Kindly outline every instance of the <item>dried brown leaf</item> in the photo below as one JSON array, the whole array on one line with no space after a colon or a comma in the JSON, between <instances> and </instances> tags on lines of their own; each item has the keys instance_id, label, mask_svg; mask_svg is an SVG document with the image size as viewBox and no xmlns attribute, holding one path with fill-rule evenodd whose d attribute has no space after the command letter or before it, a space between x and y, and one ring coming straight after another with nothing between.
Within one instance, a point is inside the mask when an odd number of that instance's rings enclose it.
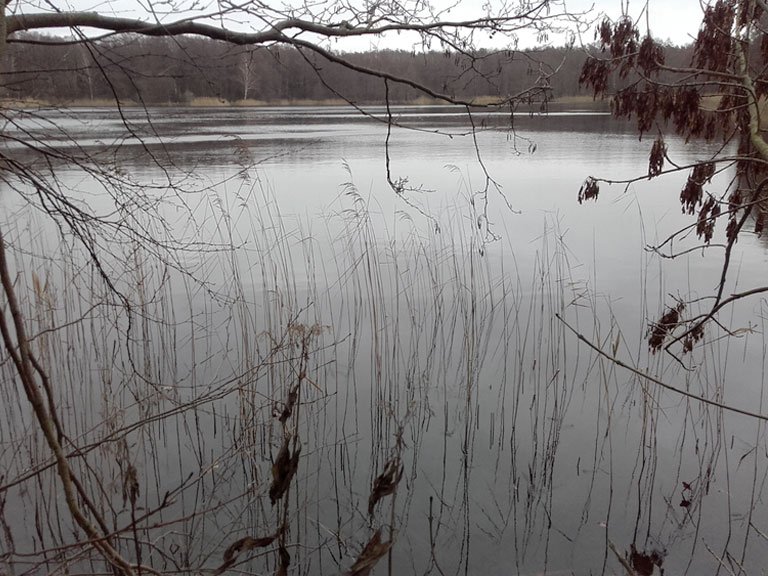
<instances>
[{"instance_id":1,"label":"dried brown leaf","mask_svg":"<svg viewBox=\"0 0 768 576\"><path fill-rule=\"evenodd\" d=\"M371 538L367 544L345 576L368 576L372 570L382 557L388 552L391 547L391 542L381 542L381 530L379 529Z\"/></svg>"},{"instance_id":2,"label":"dried brown leaf","mask_svg":"<svg viewBox=\"0 0 768 576\"><path fill-rule=\"evenodd\" d=\"M661 318L658 322L651 324L651 335L649 339L649 346L654 353L661 348L668 334L678 326L681 308L680 304L678 307L669 309Z\"/></svg>"},{"instance_id":3,"label":"dried brown leaf","mask_svg":"<svg viewBox=\"0 0 768 576\"><path fill-rule=\"evenodd\" d=\"M298 398L298 393L299 387L295 385L289 392L287 401L283 407L279 417L279 421L283 424L289 419L293 411L293 409Z\"/></svg>"},{"instance_id":4,"label":"dried brown leaf","mask_svg":"<svg viewBox=\"0 0 768 576\"><path fill-rule=\"evenodd\" d=\"M137 499L140 493L140 488L137 475L137 471L135 467L132 463L128 463L126 472L123 477L122 490L123 507L129 501L132 507L135 507Z\"/></svg>"},{"instance_id":5,"label":"dried brown leaf","mask_svg":"<svg viewBox=\"0 0 768 576\"><path fill-rule=\"evenodd\" d=\"M399 457L395 456L386 463L384 470L374 481L372 491L369 498L368 514L373 516L376 503L382 498L395 492L397 486L402 478L403 468Z\"/></svg>"},{"instance_id":6,"label":"dried brown leaf","mask_svg":"<svg viewBox=\"0 0 768 576\"><path fill-rule=\"evenodd\" d=\"M223 556L224 563L213 573L217 575L221 574L234 564L240 554L258 548L262 548L268 546L277 538L278 534L274 534L266 537L255 538L247 536L236 541L227 548Z\"/></svg>"},{"instance_id":7,"label":"dried brown leaf","mask_svg":"<svg viewBox=\"0 0 768 576\"><path fill-rule=\"evenodd\" d=\"M290 555L284 545L281 543L278 549L279 563L277 569L275 573L276 576L287 576L287 571L291 561Z\"/></svg>"},{"instance_id":8,"label":"dried brown leaf","mask_svg":"<svg viewBox=\"0 0 768 576\"><path fill-rule=\"evenodd\" d=\"M649 158L649 171L648 169L649 179L660 174L663 171L665 158L667 153L667 147L662 136L660 134L655 141L652 147Z\"/></svg>"},{"instance_id":9,"label":"dried brown leaf","mask_svg":"<svg viewBox=\"0 0 768 576\"><path fill-rule=\"evenodd\" d=\"M694 213L697 206L701 205L703 194L703 185L710 182L715 173L715 164L710 162L696 165L688 178L685 186L681 192L680 199L683 208L683 212L690 215Z\"/></svg>"},{"instance_id":10,"label":"dried brown leaf","mask_svg":"<svg viewBox=\"0 0 768 576\"><path fill-rule=\"evenodd\" d=\"M578 202L581 204L586 200L592 199L597 200L599 193L599 186L597 182L593 177L588 177L582 185L579 191L578 196Z\"/></svg>"},{"instance_id":11,"label":"dried brown leaf","mask_svg":"<svg viewBox=\"0 0 768 576\"><path fill-rule=\"evenodd\" d=\"M272 465L272 473L273 481L270 487L269 494L270 500L273 505L281 498L288 488L293 477L297 471L300 452L300 445L292 455L289 446L290 436L286 434L277 458Z\"/></svg>"},{"instance_id":12,"label":"dried brown leaf","mask_svg":"<svg viewBox=\"0 0 768 576\"><path fill-rule=\"evenodd\" d=\"M714 232L716 219L720 216L721 210L718 202L711 196L707 198L699 212L697 219L696 233L699 238L703 238L706 243L710 242Z\"/></svg>"}]
</instances>

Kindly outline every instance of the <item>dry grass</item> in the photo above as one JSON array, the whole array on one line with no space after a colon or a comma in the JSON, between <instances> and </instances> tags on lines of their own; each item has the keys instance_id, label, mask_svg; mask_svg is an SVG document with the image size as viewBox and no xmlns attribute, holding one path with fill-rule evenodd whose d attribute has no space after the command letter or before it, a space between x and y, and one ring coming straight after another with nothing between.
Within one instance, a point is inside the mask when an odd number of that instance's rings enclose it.
<instances>
[{"instance_id":1,"label":"dry grass","mask_svg":"<svg viewBox=\"0 0 768 576\"><path fill-rule=\"evenodd\" d=\"M0 101L0 106L7 109L14 108L29 108L45 106L46 104L44 101L32 99L22 99L2 98Z\"/></svg>"},{"instance_id":2,"label":"dry grass","mask_svg":"<svg viewBox=\"0 0 768 576\"><path fill-rule=\"evenodd\" d=\"M42 99L27 98L15 99L6 98L0 100L0 105L4 108L43 108L58 107L81 108L109 108L116 107L116 101L112 99L78 99L62 102L58 102ZM132 100L123 100L118 103L123 107L135 107L140 104Z\"/></svg>"},{"instance_id":3,"label":"dry grass","mask_svg":"<svg viewBox=\"0 0 768 576\"><path fill-rule=\"evenodd\" d=\"M417 98L409 101L404 104L419 106L430 105L444 105L445 102L437 99L425 96L421 96ZM384 102L381 103L384 104Z\"/></svg>"},{"instance_id":4,"label":"dry grass","mask_svg":"<svg viewBox=\"0 0 768 576\"><path fill-rule=\"evenodd\" d=\"M234 101L228 101L223 99L212 97L198 97L190 100L186 105L192 107L229 107L233 106L240 107L247 107L266 106L270 104L262 100L250 99ZM170 104L173 105L183 105L181 104Z\"/></svg>"},{"instance_id":5,"label":"dry grass","mask_svg":"<svg viewBox=\"0 0 768 576\"><path fill-rule=\"evenodd\" d=\"M597 100L591 95L576 95L572 96L563 96L555 98L549 102L556 104L583 105L590 105L596 102L600 103L605 102L607 103L608 101Z\"/></svg>"},{"instance_id":6,"label":"dry grass","mask_svg":"<svg viewBox=\"0 0 768 576\"><path fill-rule=\"evenodd\" d=\"M73 107L115 107L117 102L113 99L107 98L101 98L97 99L78 99L67 102L59 103L57 104ZM122 107L136 107L141 105L133 100L120 100L118 104Z\"/></svg>"},{"instance_id":7,"label":"dry grass","mask_svg":"<svg viewBox=\"0 0 768 576\"><path fill-rule=\"evenodd\" d=\"M326 99L322 100L300 99L280 99L271 101L251 99L231 101L210 97L201 97L190 100L186 105L192 107L251 107L274 106L318 106L316 107L346 105L345 101L341 99ZM174 106L185 104L170 104Z\"/></svg>"}]
</instances>

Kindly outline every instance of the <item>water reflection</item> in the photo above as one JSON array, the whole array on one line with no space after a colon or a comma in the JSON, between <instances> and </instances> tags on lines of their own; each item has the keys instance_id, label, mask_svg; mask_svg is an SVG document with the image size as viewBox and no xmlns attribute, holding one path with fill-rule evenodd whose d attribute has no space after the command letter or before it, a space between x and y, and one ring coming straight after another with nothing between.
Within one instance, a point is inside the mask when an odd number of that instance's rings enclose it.
<instances>
[{"instance_id":1,"label":"water reflection","mask_svg":"<svg viewBox=\"0 0 768 576\"><path fill-rule=\"evenodd\" d=\"M761 323L739 340L712 340L695 352L693 371L646 349L644 318L655 315L668 290L714 286L717 267L692 255L682 266L660 262L643 250L644 239L684 221L667 200L675 184L653 182L586 210L574 204L580 178L600 167L625 175L644 170L645 151L627 131L603 118L528 119L537 154L519 157L503 129L482 133L480 150L504 193L491 195L489 213L502 240L487 245L476 230L478 169L470 142L417 132L398 132L393 155L398 171L426 184L413 201L439 222L440 233L384 186L382 127L366 121L328 123L313 111L223 111L206 112L196 141L167 147L175 166L167 176L127 143L119 164L158 198L149 214L136 213L136 228L162 238L156 217L162 217L176 241L169 253L128 232L101 248L119 289L131 302L126 309L83 263L88 257L72 237L58 238L42 218L26 211L2 225L11 240L37 354L55 383L73 467L119 552L160 572L362 573L375 566L378 573L619 573L628 565L637 573L755 573L763 567L768 515L760 503L766 470L763 424L667 392L582 346L558 315L599 347L682 389L762 412L763 342ZM78 536L62 504L50 458L17 391L10 363L1 363L4 418L1 423L3 570L15 573L109 569ZM73 196L106 215L114 205L81 170L58 167L56 176ZM211 150L205 130L227 119L243 123L261 114L264 140L243 133ZM190 112L170 110L154 124L185 133ZM297 133L321 135L312 142L276 134L269 121L292 125ZM166 179L188 185L184 197L165 195ZM765 258L760 245L743 242L743 258ZM734 326L763 321L761 312L731 319ZM104 138L85 122L90 139Z\"/></svg>"}]
</instances>

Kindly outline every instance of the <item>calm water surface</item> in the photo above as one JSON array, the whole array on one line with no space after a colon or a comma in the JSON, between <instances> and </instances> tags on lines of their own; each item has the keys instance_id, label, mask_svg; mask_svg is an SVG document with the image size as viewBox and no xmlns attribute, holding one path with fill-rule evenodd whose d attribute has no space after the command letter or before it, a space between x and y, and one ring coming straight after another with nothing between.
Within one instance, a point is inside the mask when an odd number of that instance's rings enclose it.
<instances>
[{"instance_id":1,"label":"calm water surface","mask_svg":"<svg viewBox=\"0 0 768 576\"><path fill-rule=\"evenodd\" d=\"M720 252L696 250L676 259L661 258L648 249L691 221L680 213L678 196L687 174L602 187L600 202L578 205L575 195L587 175L622 181L645 173L650 143L606 115L576 112L516 118L512 132L507 114L476 116L477 146L465 115L440 108L393 109L393 117L410 129L394 128L387 139L386 109L373 109L367 117L343 108L318 108L125 110L128 126L111 111L41 112L6 125L7 153L28 163L37 162L26 146L33 135L54 151L94 156L117 175L107 182L68 159L52 164L62 191L85 210L129 227L108 226L96 240L97 253L131 311L88 269L82 247L69 232L61 237L37 209L33 190L0 187L4 232L10 239L39 355L58 384L59 404L71 444L85 453L72 459L125 555L165 571L190 572L222 566L225 549L240 538L280 534L273 544L241 554L235 569L254 574L277 570L279 542L291 559L288 573L330 574L348 571L376 531L394 544L375 569L379 574L623 574L617 555L659 555L665 574L764 574L768 561L768 513L764 499L768 455L762 423L681 397L604 360L578 340L557 314L594 344L675 387L763 414L765 302L755 300L726 312L722 322L739 330L730 340L714 327L684 364L646 349L646 327L673 299L709 296L717 285ZM5 419L0 425L4 543L1 570L46 573L56 566L92 570L73 546L73 528L50 472L15 482L49 460L6 361L1 366ZM730 289L763 283L768 255L759 238L741 237ZM281 445L301 454L289 490L273 504L269 496ZM389 461L403 464L399 486L369 509L372 486ZM715 148L669 140L670 154L680 166L705 157ZM133 505L122 495L129 463L137 472L141 494ZM392 179L408 179L400 196L387 185L387 154ZM672 246L682 252L696 242L685 236ZM138 516L139 531L123 530Z\"/></svg>"}]
</instances>

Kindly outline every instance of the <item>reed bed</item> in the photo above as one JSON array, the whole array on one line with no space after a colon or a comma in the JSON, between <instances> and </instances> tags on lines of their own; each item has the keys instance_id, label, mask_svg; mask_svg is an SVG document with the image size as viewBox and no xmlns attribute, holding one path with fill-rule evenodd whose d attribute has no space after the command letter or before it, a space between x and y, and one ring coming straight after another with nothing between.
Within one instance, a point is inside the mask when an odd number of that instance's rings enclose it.
<instances>
[{"instance_id":1,"label":"reed bed","mask_svg":"<svg viewBox=\"0 0 768 576\"><path fill-rule=\"evenodd\" d=\"M54 401L62 421L68 458L103 532L122 556L161 573L367 573L588 573L614 573L643 561L663 562L667 573L748 572L759 565L768 519L759 507L766 473L763 425L670 394L583 347L559 317L603 349L630 354L639 368L701 394L721 398L733 372L732 340L711 341L697 350L695 371L646 351L643 335L623 330L594 279L579 277L554 215L543 218L540 242L531 248L486 242L454 212L439 214L441 234L429 232L412 216L378 211L359 191L351 172L337 202L320 221L285 212L259 172L246 172L198 195L183 221L198 245L216 248L167 253L138 241L108 246L110 269L121 271L116 285L127 300L117 300L76 242L52 247L43 222L4 223L35 354L56 386ZM50 453L19 390L6 352L0 358L0 470L0 570L10 574L110 572L111 568L75 526L65 507ZM651 307L660 297L643 287L642 307ZM531 268L521 269L517 257L524 249ZM173 225L175 210L161 214Z\"/></svg>"}]
</instances>

